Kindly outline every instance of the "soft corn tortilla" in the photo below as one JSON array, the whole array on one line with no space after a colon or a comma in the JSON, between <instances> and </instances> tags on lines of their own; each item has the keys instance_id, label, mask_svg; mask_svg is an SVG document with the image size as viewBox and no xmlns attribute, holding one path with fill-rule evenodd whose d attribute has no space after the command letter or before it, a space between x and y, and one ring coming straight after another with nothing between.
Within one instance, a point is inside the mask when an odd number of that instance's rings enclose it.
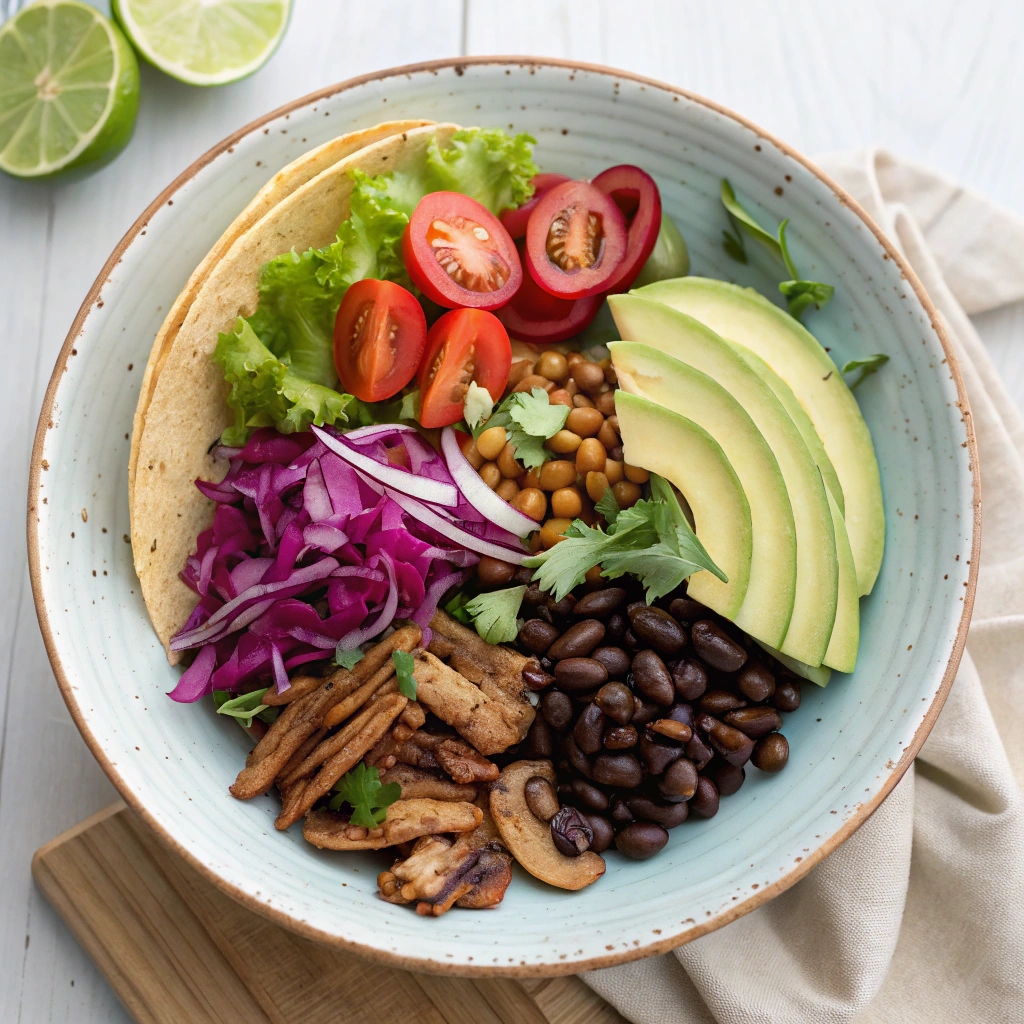
<instances>
[{"instance_id":1,"label":"soft corn tortilla","mask_svg":"<svg viewBox=\"0 0 1024 1024\"><path fill-rule=\"evenodd\" d=\"M195 479L221 480L228 465L208 453L232 420L221 370L212 360L218 333L230 331L237 317L251 315L257 306L259 270L265 262L285 252L325 246L335 239L338 226L348 215L353 182L348 172L356 168L370 175L405 169L422 161L434 137L444 146L458 126L448 124L417 127L375 142L327 167L281 200L229 246L223 256L213 263L158 369L137 441L135 485L131 500L132 546L136 569L153 626L173 665L181 657L168 649L169 639L183 625L196 603L196 597L177 576L194 549L197 535L212 524L213 504L194 487Z\"/></svg>"},{"instance_id":2,"label":"soft corn tortilla","mask_svg":"<svg viewBox=\"0 0 1024 1024\"><path fill-rule=\"evenodd\" d=\"M145 369L139 398L134 417L128 479L130 506L133 500L139 441L143 432L146 414L162 366L195 299L213 268L239 237L251 228L277 204L308 181L339 161L374 143L417 127L433 123L425 120L403 120L382 123L376 126L339 137L307 152L275 174L225 231L189 279L185 287L172 306L156 337Z\"/></svg>"}]
</instances>

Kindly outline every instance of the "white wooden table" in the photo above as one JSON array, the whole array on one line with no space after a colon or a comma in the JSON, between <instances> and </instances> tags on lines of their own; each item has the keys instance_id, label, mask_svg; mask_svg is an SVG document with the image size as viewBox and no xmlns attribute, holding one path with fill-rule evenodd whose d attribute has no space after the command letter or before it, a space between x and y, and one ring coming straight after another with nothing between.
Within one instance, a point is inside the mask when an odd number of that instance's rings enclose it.
<instances>
[{"instance_id":1,"label":"white wooden table","mask_svg":"<svg viewBox=\"0 0 1024 1024\"><path fill-rule=\"evenodd\" d=\"M612 64L681 85L734 108L809 154L878 145L941 170L1024 215L1023 65L1019 50L1024 12L1018 0L863 0L853 5L818 0L575 0L298 0L287 38L268 66L247 81L216 90L191 89L143 67L142 102L134 140L116 162L83 182L37 186L0 178L0 403L4 420L0 528L0 885L0 1021L111 1024L129 1019L103 979L31 883L28 864L35 848L116 796L72 724L50 672L37 628L26 568L23 525L29 451L38 409L58 349L86 291L117 240L156 193L210 145L259 114L326 84L382 67L460 54L510 53L554 56ZM1017 401L1024 399L1024 308L989 315L979 327Z\"/></svg>"}]
</instances>

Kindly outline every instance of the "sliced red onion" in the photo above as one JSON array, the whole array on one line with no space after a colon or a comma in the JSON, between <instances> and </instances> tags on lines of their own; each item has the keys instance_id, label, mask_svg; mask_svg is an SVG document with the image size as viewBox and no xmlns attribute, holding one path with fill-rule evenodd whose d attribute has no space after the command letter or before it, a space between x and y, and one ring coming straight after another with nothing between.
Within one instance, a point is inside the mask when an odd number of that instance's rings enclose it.
<instances>
[{"instance_id":1,"label":"sliced red onion","mask_svg":"<svg viewBox=\"0 0 1024 1024\"><path fill-rule=\"evenodd\" d=\"M368 640L376 636L391 624L397 610L399 596L397 582L393 563L389 555L382 552L380 557L384 564L388 574L390 586L385 605L377 619L371 624L352 631L338 641L337 647L342 650L348 650L353 649Z\"/></svg>"},{"instance_id":2,"label":"sliced red onion","mask_svg":"<svg viewBox=\"0 0 1024 1024\"><path fill-rule=\"evenodd\" d=\"M442 431L441 445L449 470L456 484L468 502L490 521L518 537L524 537L539 528L539 524L513 507L497 495L481 478L462 452L454 430L449 426Z\"/></svg>"},{"instance_id":3,"label":"sliced red onion","mask_svg":"<svg viewBox=\"0 0 1024 1024\"><path fill-rule=\"evenodd\" d=\"M344 460L386 486L402 493L442 506L455 507L458 503L459 494L455 486L415 475L407 471L384 465L360 453L320 428L313 426L312 431L328 448Z\"/></svg>"},{"instance_id":4,"label":"sliced red onion","mask_svg":"<svg viewBox=\"0 0 1024 1024\"><path fill-rule=\"evenodd\" d=\"M344 437L349 440L360 441L382 433L399 432L416 432L414 427L406 424L390 423L382 423L368 426L345 432Z\"/></svg>"},{"instance_id":5,"label":"sliced red onion","mask_svg":"<svg viewBox=\"0 0 1024 1024\"><path fill-rule=\"evenodd\" d=\"M424 504L409 496L386 488L392 499L408 513L420 522L453 542L482 554L517 565L522 563L528 555L526 551L509 548L487 541L467 532L441 516Z\"/></svg>"}]
</instances>

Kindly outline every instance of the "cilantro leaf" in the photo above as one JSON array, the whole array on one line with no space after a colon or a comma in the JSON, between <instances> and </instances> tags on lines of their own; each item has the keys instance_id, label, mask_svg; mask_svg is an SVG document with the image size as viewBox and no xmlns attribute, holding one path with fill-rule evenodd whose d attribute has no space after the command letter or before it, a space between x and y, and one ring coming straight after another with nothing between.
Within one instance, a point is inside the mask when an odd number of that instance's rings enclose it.
<instances>
[{"instance_id":1,"label":"cilantro leaf","mask_svg":"<svg viewBox=\"0 0 1024 1024\"><path fill-rule=\"evenodd\" d=\"M447 613L458 621L468 625L472 623L473 619L472 615L466 610L466 606L472 598L465 591L460 590L448 601L444 608Z\"/></svg>"},{"instance_id":2,"label":"cilantro leaf","mask_svg":"<svg viewBox=\"0 0 1024 1024\"><path fill-rule=\"evenodd\" d=\"M515 458L522 463L527 470L539 467L546 461L554 457L552 452L544 447L544 439L527 434L519 430L512 430L509 435L508 439L515 451Z\"/></svg>"},{"instance_id":3,"label":"cilantro leaf","mask_svg":"<svg viewBox=\"0 0 1024 1024\"><path fill-rule=\"evenodd\" d=\"M368 767L362 761L340 779L333 788L334 794L328 805L331 810L339 810L343 802L351 806L350 823L370 829L378 827L385 819L388 807L401 798L401 786L397 783L381 784L377 767Z\"/></svg>"},{"instance_id":4,"label":"cilantro leaf","mask_svg":"<svg viewBox=\"0 0 1024 1024\"><path fill-rule=\"evenodd\" d=\"M516 392L509 396L509 406L508 410L510 418L525 434L544 439L549 438L563 428L570 411L568 407L560 404L552 405L545 389L537 387L528 392Z\"/></svg>"},{"instance_id":5,"label":"cilantro leaf","mask_svg":"<svg viewBox=\"0 0 1024 1024\"><path fill-rule=\"evenodd\" d=\"M335 663L339 666L344 668L350 671L364 656L364 652L357 648L346 650L342 650L340 644L335 653Z\"/></svg>"},{"instance_id":6,"label":"cilantro leaf","mask_svg":"<svg viewBox=\"0 0 1024 1024\"><path fill-rule=\"evenodd\" d=\"M465 610L473 617L475 627L478 633L486 642L494 644L513 641L518 634L517 619L523 597L527 588L524 584L516 587L480 594L465 604Z\"/></svg>"},{"instance_id":7,"label":"cilantro leaf","mask_svg":"<svg viewBox=\"0 0 1024 1024\"><path fill-rule=\"evenodd\" d=\"M214 690L213 695L217 712L235 718L243 728L247 729L251 727L253 719L257 717L269 724L277 718L278 709L261 703L262 698L269 688L265 688L233 697L228 690Z\"/></svg>"},{"instance_id":8,"label":"cilantro leaf","mask_svg":"<svg viewBox=\"0 0 1024 1024\"><path fill-rule=\"evenodd\" d=\"M863 358L851 360L844 364L840 371L843 375L859 370L861 371L855 380L849 384L851 390L857 387L867 377L874 373L889 360L889 356L882 353L877 353Z\"/></svg>"},{"instance_id":9,"label":"cilantro leaf","mask_svg":"<svg viewBox=\"0 0 1024 1024\"><path fill-rule=\"evenodd\" d=\"M787 301L787 311L798 321L805 310L812 305L819 309L831 299L834 293L834 285L802 279L790 254L786 235L789 219L782 220L776 238L763 228L738 200L728 179L722 179L720 187L720 197L734 231L723 231L723 246L730 257L742 263L748 263L743 238L744 233L754 239L783 263L791 279L779 283L779 290Z\"/></svg>"},{"instance_id":10,"label":"cilantro leaf","mask_svg":"<svg viewBox=\"0 0 1024 1024\"><path fill-rule=\"evenodd\" d=\"M614 523L620 511L618 503L610 487L607 487L602 496L595 504L595 511L603 517L609 526Z\"/></svg>"},{"instance_id":11,"label":"cilantro leaf","mask_svg":"<svg viewBox=\"0 0 1024 1024\"><path fill-rule=\"evenodd\" d=\"M413 674L415 663L414 657L406 651L397 650L392 653L392 658L396 671L400 692L410 700L416 700L417 694L416 681Z\"/></svg>"},{"instance_id":12,"label":"cilantro leaf","mask_svg":"<svg viewBox=\"0 0 1024 1024\"><path fill-rule=\"evenodd\" d=\"M626 573L638 576L647 590L648 602L671 591L693 572L706 569L727 582L725 574L717 567L691 529L669 485L660 478L652 476L652 500L640 500L633 506L618 513L606 532L597 527L589 527L581 520L575 520L566 531L565 539L550 549L526 560L523 564L537 569L534 579L543 591L550 591L558 601L580 583L591 566L601 564L604 577L615 578Z\"/></svg>"}]
</instances>

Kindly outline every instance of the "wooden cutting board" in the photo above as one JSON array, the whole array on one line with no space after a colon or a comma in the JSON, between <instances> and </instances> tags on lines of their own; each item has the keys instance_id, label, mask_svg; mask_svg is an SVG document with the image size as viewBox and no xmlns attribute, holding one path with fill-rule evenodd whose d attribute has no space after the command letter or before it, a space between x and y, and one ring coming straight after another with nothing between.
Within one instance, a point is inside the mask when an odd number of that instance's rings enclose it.
<instances>
[{"instance_id":1,"label":"wooden cutting board","mask_svg":"<svg viewBox=\"0 0 1024 1024\"><path fill-rule=\"evenodd\" d=\"M413 973L385 966L303 939L242 907L159 843L142 822L121 802L80 823L37 851L32 864L35 881L106 976L139 1024L451 1024L625 1024L624 1019L575 977L531 980L469 979Z\"/></svg>"}]
</instances>

